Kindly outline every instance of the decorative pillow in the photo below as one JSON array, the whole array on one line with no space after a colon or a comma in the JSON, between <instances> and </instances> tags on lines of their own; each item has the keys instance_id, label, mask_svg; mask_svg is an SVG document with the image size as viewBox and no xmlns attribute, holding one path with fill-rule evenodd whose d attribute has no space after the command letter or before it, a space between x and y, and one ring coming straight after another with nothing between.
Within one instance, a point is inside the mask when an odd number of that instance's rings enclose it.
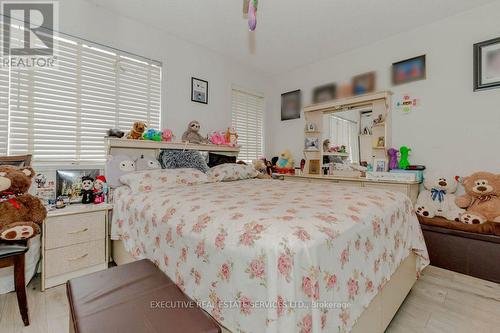
<instances>
[{"instance_id":1,"label":"decorative pillow","mask_svg":"<svg viewBox=\"0 0 500 333\"><path fill-rule=\"evenodd\" d=\"M161 167L160 162L153 158L144 157L144 155L141 155L135 162L137 171L161 169Z\"/></svg>"},{"instance_id":2,"label":"decorative pillow","mask_svg":"<svg viewBox=\"0 0 500 333\"><path fill-rule=\"evenodd\" d=\"M236 156L229 156L220 154L210 153L209 152L209 157L208 166L211 168L218 165L228 163L236 163Z\"/></svg>"},{"instance_id":3,"label":"decorative pillow","mask_svg":"<svg viewBox=\"0 0 500 333\"><path fill-rule=\"evenodd\" d=\"M146 192L179 185L179 184L186 185L192 185L209 182L207 175L200 171L195 169L183 168L185 169L162 169L139 171L127 174L120 177L120 182L130 187L133 192Z\"/></svg>"},{"instance_id":4,"label":"decorative pillow","mask_svg":"<svg viewBox=\"0 0 500 333\"><path fill-rule=\"evenodd\" d=\"M160 154L159 159L162 168L167 169L190 168L197 169L205 173L209 170L209 168L205 160L200 153L201 152L190 150L183 151L179 150L162 150Z\"/></svg>"},{"instance_id":5,"label":"decorative pillow","mask_svg":"<svg viewBox=\"0 0 500 333\"><path fill-rule=\"evenodd\" d=\"M249 179L257 177L258 173L251 165L235 164L222 164L211 168L207 174L209 181L214 182L233 181L238 180Z\"/></svg>"},{"instance_id":6,"label":"decorative pillow","mask_svg":"<svg viewBox=\"0 0 500 333\"><path fill-rule=\"evenodd\" d=\"M130 157L126 155L117 155L113 156L109 155L106 162L106 168L105 166L106 173L105 175L108 185L113 188L118 187L122 185L119 180L122 175L135 171L136 169L134 160Z\"/></svg>"}]
</instances>

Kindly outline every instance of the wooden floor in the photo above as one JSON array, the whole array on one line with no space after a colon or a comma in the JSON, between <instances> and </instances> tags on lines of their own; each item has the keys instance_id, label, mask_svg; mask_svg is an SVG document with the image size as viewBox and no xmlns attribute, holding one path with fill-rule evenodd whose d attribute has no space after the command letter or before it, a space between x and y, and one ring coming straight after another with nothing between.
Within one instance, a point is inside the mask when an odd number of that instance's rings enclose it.
<instances>
[{"instance_id":1,"label":"wooden floor","mask_svg":"<svg viewBox=\"0 0 500 333\"><path fill-rule=\"evenodd\" d=\"M500 285L433 267L428 267L424 272L423 276L415 285L386 332L391 333L439 333L443 332L464 333L474 332L483 333L500 332ZM68 333L68 308L64 285L49 289L42 293L39 289L40 281L36 277L28 286L28 300L30 311L31 326L25 328L22 324L14 292L0 296L0 332L5 333L30 332L43 333Z\"/></svg>"}]
</instances>

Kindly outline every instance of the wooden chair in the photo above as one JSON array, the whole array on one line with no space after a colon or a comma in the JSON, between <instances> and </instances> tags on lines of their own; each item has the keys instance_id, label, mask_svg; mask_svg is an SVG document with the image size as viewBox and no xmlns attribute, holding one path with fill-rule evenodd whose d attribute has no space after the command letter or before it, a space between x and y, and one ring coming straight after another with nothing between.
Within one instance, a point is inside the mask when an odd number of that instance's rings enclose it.
<instances>
[{"instance_id":1,"label":"wooden chair","mask_svg":"<svg viewBox=\"0 0 500 333\"><path fill-rule=\"evenodd\" d=\"M25 253L28 251L29 247L26 242L11 243L7 242L0 242L0 268L14 266L14 281L16 294L19 308L24 325L29 326L28 304L27 301L25 281ZM21 155L19 156L4 156L0 157L0 165L11 165L21 167L30 166L31 164L32 155Z\"/></svg>"},{"instance_id":2,"label":"wooden chair","mask_svg":"<svg viewBox=\"0 0 500 333\"><path fill-rule=\"evenodd\" d=\"M25 254L28 250L27 242L21 242L19 243L0 243L0 268L14 266L14 278L16 295L17 295L18 304L22 319L25 326L29 326L28 304L27 299L25 281Z\"/></svg>"}]
</instances>

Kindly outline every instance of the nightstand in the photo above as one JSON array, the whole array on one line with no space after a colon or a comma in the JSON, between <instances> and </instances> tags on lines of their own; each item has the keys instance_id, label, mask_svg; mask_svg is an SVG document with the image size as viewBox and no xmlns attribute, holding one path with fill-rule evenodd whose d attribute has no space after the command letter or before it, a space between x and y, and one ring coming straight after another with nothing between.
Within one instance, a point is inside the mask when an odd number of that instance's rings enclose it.
<instances>
[{"instance_id":1,"label":"nightstand","mask_svg":"<svg viewBox=\"0 0 500 333\"><path fill-rule=\"evenodd\" d=\"M50 211L43 226L42 239L42 273L41 290L65 283L70 279L108 268L109 249L108 240L108 217L113 205L107 204L91 204L86 205L78 204L61 209Z\"/></svg>"}]
</instances>

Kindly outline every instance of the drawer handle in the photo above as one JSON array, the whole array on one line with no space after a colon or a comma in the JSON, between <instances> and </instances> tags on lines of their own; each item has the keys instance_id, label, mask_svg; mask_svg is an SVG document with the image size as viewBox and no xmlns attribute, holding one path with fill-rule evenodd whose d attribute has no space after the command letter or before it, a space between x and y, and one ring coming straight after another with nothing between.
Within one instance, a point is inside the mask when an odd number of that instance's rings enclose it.
<instances>
[{"instance_id":1,"label":"drawer handle","mask_svg":"<svg viewBox=\"0 0 500 333\"><path fill-rule=\"evenodd\" d=\"M85 254L74 258L71 258L67 260L69 261L74 261L82 259L88 256L88 253Z\"/></svg>"},{"instance_id":2,"label":"drawer handle","mask_svg":"<svg viewBox=\"0 0 500 333\"><path fill-rule=\"evenodd\" d=\"M68 234L77 234L82 233L88 231L88 228L83 228L85 229L80 229L82 230L72 232L68 232Z\"/></svg>"}]
</instances>

